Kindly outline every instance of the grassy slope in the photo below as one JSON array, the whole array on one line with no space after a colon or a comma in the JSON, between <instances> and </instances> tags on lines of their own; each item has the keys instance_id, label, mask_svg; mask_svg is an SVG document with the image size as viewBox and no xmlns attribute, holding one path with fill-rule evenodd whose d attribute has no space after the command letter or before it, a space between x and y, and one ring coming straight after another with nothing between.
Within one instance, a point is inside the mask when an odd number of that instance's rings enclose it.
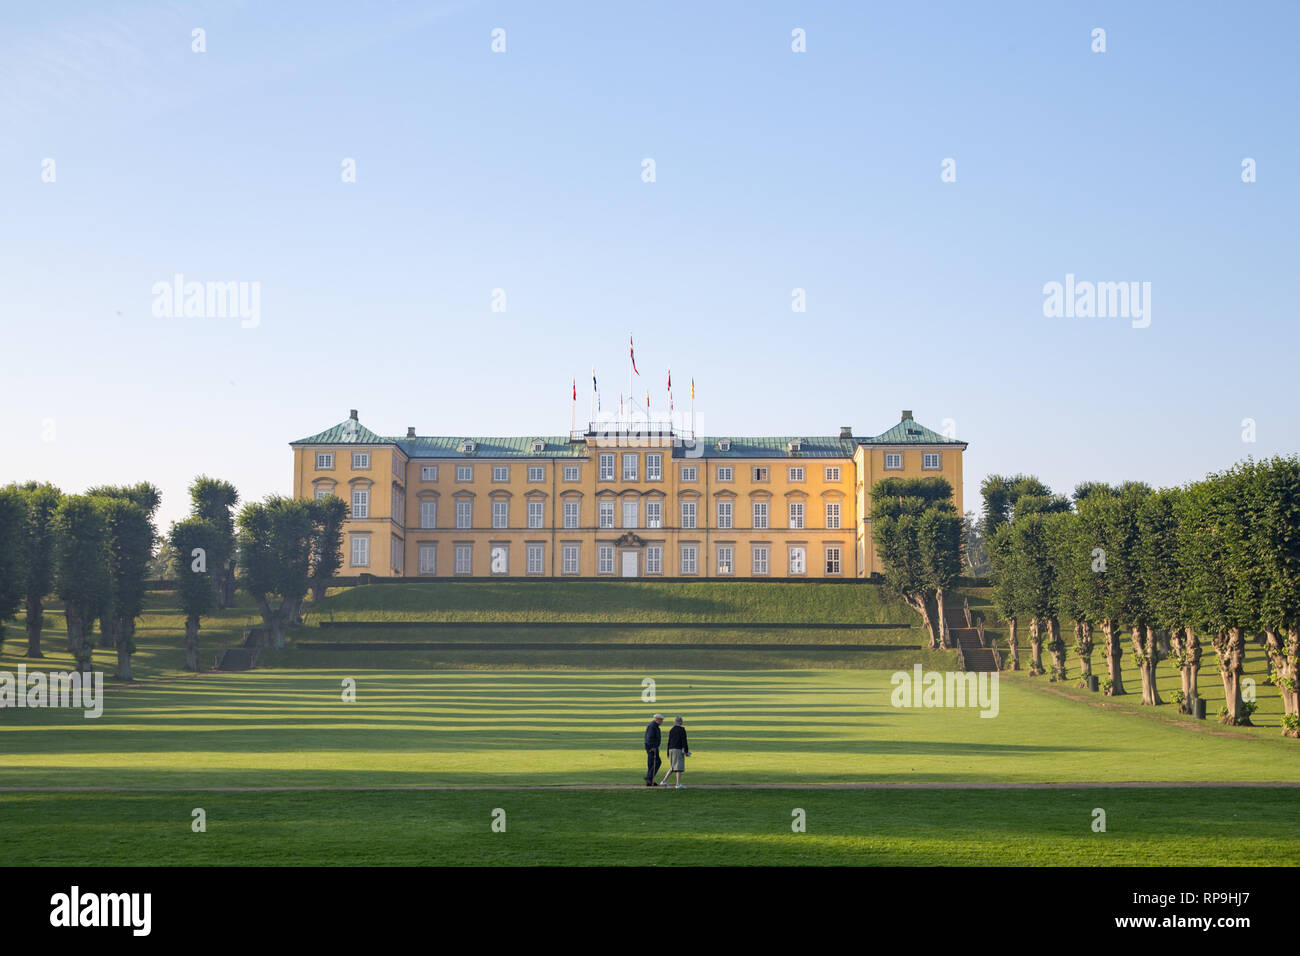
<instances>
[{"instance_id":1,"label":"grassy slope","mask_svg":"<svg viewBox=\"0 0 1300 956\"><path fill-rule=\"evenodd\" d=\"M0 841L0 865L613 865L1057 865L1061 866L1178 865L1300 865L1300 828L1295 820L1295 790L833 791L689 791L272 793L268 794L0 794L6 839ZM207 833L191 833L191 811L199 806L207 813ZM488 825L494 808L506 810L506 832L494 834ZM807 833L791 832L792 810L806 811ZM1107 812L1107 833L1090 830L1096 806Z\"/></svg>"}]
</instances>

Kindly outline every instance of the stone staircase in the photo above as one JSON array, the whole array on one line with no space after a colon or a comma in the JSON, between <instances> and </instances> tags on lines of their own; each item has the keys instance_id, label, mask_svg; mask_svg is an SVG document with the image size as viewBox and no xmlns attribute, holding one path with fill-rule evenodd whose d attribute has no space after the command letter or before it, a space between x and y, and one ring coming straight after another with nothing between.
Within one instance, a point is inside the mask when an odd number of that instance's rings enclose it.
<instances>
[{"instance_id":1,"label":"stone staircase","mask_svg":"<svg viewBox=\"0 0 1300 956\"><path fill-rule=\"evenodd\" d=\"M949 644L958 650L964 670L971 672L996 672L1000 670L1000 661L995 649L985 645L982 626L978 626L973 619L967 602L963 600L963 606L955 608L947 605L944 609L944 615Z\"/></svg>"},{"instance_id":2,"label":"stone staircase","mask_svg":"<svg viewBox=\"0 0 1300 956\"><path fill-rule=\"evenodd\" d=\"M241 647L223 649L219 651L215 663L215 669L219 671L239 671L253 669L256 665L264 643L263 628L248 628L244 633Z\"/></svg>"}]
</instances>

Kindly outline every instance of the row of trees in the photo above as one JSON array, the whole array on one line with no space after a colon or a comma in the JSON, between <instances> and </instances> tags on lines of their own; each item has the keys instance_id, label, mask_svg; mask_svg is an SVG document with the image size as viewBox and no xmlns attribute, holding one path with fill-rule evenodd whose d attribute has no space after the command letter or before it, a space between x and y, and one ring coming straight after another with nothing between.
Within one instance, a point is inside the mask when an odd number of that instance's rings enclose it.
<instances>
[{"instance_id":1,"label":"row of trees","mask_svg":"<svg viewBox=\"0 0 1300 956\"><path fill-rule=\"evenodd\" d=\"M983 534L994 572L994 602L1007 620L1010 667L1018 668L1018 622L1029 622L1030 674L1044 674L1043 648L1051 655L1051 679L1065 680L1067 650L1059 621L1070 620L1082 682L1091 677L1094 635L1099 633L1107 665L1106 693L1126 694L1121 667L1125 634L1137 666L1143 705L1162 705L1156 684L1156 664L1165 655L1180 669L1181 687L1175 697L1181 712L1193 712L1205 638L1213 650L1227 700L1220 720L1231 725L1250 724L1250 708L1243 701L1241 684L1248 643L1262 643L1284 704L1283 733L1300 737L1300 710L1297 706L1297 665L1300 660L1300 459L1293 457L1248 462L1180 488L1154 489L1141 482L1080 484L1071 497L1056 494L1034 476L990 476L983 484Z\"/></svg>"},{"instance_id":2,"label":"row of trees","mask_svg":"<svg viewBox=\"0 0 1300 956\"><path fill-rule=\"evenodd\" d=\"M66 495L53 485L31 482L0 488L0 642L5 638L3 622L25 609L28 658L42 658L41 637L45 622L45 604L52 593L62 602L67 626L67 647L79 669L89 670L94 653L93 628L100 623L100 647L116 649L118 677L130 680L136 622L143 612L146 584L160 539L153 520L162 499L157 488L146 482L131 486L98 486L78 495ZM190 485L191 515L171 525L165 544L176 554L176 590L185 622L186 666L198 670L197 638L202 617L233 603L239 568L242 583L257 605L273 645L283 647L286 626L300 619L302 603L309 589L318 601L342 563L342 528L348 514L347 502L332 496L311 502L274 496L244 506L237 515L238 491L228 482L201 475Z\"/></svg>"}]
</instances>

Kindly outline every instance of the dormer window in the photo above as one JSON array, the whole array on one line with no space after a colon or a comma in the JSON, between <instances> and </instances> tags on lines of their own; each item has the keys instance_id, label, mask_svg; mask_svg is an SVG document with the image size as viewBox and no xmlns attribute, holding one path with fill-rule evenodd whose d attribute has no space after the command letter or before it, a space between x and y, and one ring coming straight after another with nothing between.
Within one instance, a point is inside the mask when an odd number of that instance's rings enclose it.
<instances>
[{"instance_id":1,"label":"dormer window","mask_svg":"<svg viewBox=\"0 0 1300 956\"><path fill-rule=\"evenodd\" d=\"M544 440L540 439L535 439L532 444L533 453L540 454L544 452L546 444Z\"/></svg>"},{"instance_id":2,"label":"dormer window","mask_svg":"<svg viewBox=\"0 0 1300 956\"><path fill-rule=\"evenodd\" d=\"M719 451L726 452L730 451L731 445L730 439L723 438L719 440L717 444Z\"/></svg>"},{"instance_id":3,"label":"dormer window","mask_svg":"<svg viewBox=\"0 0 1300 956\"><path fill-rule=\"evenodd\" d=\"M793 439L788 442L788 451L791 453L799 453L802 449L802 439Z\"/></svg>"},{"instance_id":4,"label":"dormer window","mask_svg":"<svg viewBox=\"0 0 1300 956\"><path fill-rule=\"evenodd\" d=\"M476 448L476 443L470 439L464 439L461 444L461 451L465 454L471 454L475 452Z\"/></svg>"}]
</instances>

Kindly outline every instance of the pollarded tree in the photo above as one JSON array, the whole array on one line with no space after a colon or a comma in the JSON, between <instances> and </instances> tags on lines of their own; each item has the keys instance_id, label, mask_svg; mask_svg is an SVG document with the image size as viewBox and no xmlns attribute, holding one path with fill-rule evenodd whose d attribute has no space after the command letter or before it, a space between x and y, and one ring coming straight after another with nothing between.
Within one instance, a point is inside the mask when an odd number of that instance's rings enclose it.
<instances>
[{"instance_id":1,"label":"pollarded tree","mask_svg":"<svg viewBox=\"0 0 1300 956\"><path fill-rule=\"evenodd\" d=\"M256 602L274 647L284 648L286 628L296 620L310 582L310 564L314 543L313 515L306 501L269 495L263 502L250 502L244 506L239 515L239 551L245 586ZM279 599L279 606L273 608L270 602Z\"/></svg>"},{"instance_id":2,"label":"pollarded tree","mask_svg":"<svg viewBox=\"0 0 1300 956\"><path fill-rule=\"evenodd\" d=\"M135 621L143 612L146 579L156 531L146 509L125 497L101 499L106 523L109 577L111 585L108 613L101 618L102 625L108 632L117 656L117 676L124 680L132 679L131 656L135 651L134 637Z\"/></svg>"},{"instance_id":3,"label":"pollarded tree","mask_svg":"<svg viewBox=\"0 0 1300 956\"><path fill-rule=\"evenodd\" d=\"M28 522L23 546L24 550L27 650L25 656L29 658L43 658L41 647L41 636L44 620L43 601L54 588L55 546L54 516L63 496L59 489L49 484L29 482L18 487L27 502Z\"/></svg>"},{"instance_id":4,"label":"pollarded tree","mask_svg":"<svg viewBox=\"0 0 1300 956\"><path fill-rule=\"evenodd\" d=\"M314 549L312 555L311 575L312 601L318 603L324 599L329 582L342 565L343 526L349 515L349 507L344 499L333 494L308 502L313 522Z\"/></svg>"},{"instance_id":5,"label":"pollarded tree","mask_svg":"<svg viewBox=\"0 0 1300 956\"><path fill-rule=\"evenodd\" d=\"M945 646L952 646L947 626L945 606L946 596L956 585L963 565L963 522L950 502L937 501L928 506L918 520L917 532L922 561L940 618L941 638Z\"/></svg>"},{"instance_id":6,"label":"pollarded tree","mask_svg":"<svg viewBox=\"0 0 1300 956\"><path fill-rule=\"evenodd\" d=\"M215 594L207 561L208 552L220 546L221 532L208 521L193 517L172 524L168 542L179 557L176 584L182 611L186 617L185 634L186 666L190 671L198 671L198 636L202 616L208 614L215 607Z\"/></svg>"},{"instance_id":7,"label":"pollarded tree","mask_svg":"<svg viewBox=\"0 0 1300 956\"><path fill-rule=\"evenodd\" d=\"M1300 458L1277 457L1260 463L1249 462L1239 467L1249 525L1248 553L1254 557L1249 564L1255 584L1252 589L1258 597L1260 624L1265 636L1265 646L1271 666L1270 679L1279 689L1284 708L1283 734L1292 737L1300 737L1300 713L1297 696L1297 671L1300 664Z\"/></svg>"},{"instance_id":8,"label":"pollarded tree","mask_svg":"<svg viewBox=\"0 0 1300 956\"><path fill-rule=\"evenodd\" d=\"M1140 509L1139 563L1153 626L1170 633L1171 659L1180 672L1181 690L1180 713L1192 714L1198 694L1197 684L1201 657L1201 646L1195 628L1190 626L1185 572L1179 561L1179 529L1177 503L1183 492L1177 488L1166 488L1154 492L1143 499Z\"/></svg>"},{"instance_id":9,"label":"pollarded tree","mask_svg":"<svg viewBox=\"0 0 1300 956\"><path fill-rule=\"evenodd\" d=\"M69 645L79 670L88 671L92 666L93 644L86 637L95 617L110 601L112 588L108 567L108 540L107 523L101 500L79 495L65 497L56 509L53 524L55 536L55 588L65 607Z\"/></svg>"},{"instance_id":10,"label":"pollarded tree","mask_svg":"<svg viewBox=\"0 0 1300 956\"><path fill-rule=\"evenodd\" d=\"M240 500L236 488L228 482L200 474L189 487L192 505L191 513L193 517L208 521L218 530L218 545L208 555L209 568L217 607L223 609L230 606L234 596L235 586L236 542L234 509Z\"/></svg>"},{"instance_id":11,"label":"pollarded tree","mask_svg":"<svg viewBox=\"0 0 1300 956\"><path fill-rule=\"evenodd\" d=\"M1157 691L1156 671L1159 655L1156 630L1153 625L1153 611L1148 599L1149 589L1143 573L1141 558L1141 517L1144 503L1152 492L1150 487L1141 482L1124 482L1113 497L1117 507L1109 513L1110 517L1107 527L1107 573L1111 582L1115 618L1129 626L1133 653L1138 667L1141 686L1141 704L1155 706L1163 703Z\"/></svg>"},{"instance_id":12,"label":"pollarded tree","mask_svg":"<svg viewBox=\"0 0 1300 956\"><path fill-rule=\"evenodd\" d=\"M128 486L97 486L87 490L86 496L129 502L140 508L145 515L148 525L151 554L153 542L157 540L157 530L152 521L161 503L161 491L151 483L146 481ZM139 611L130 616L119 615L114 619L111 608L105 608L105 613L100 616L100 648L117 648L119 663L119 677L123 662L123 650L129 647L125 660L125 668L129 676L130 669L130 654L134 652L134 642L135 618L139 616ZM142 584L139 602L142 609L143 591ZM129 603L136 603L133 596Z\"/></svg>"},{"instance_id":13,"label":"pollarded tree","mask_svg":"<svg viewBox=\"0 0 1300 956\"><path fill-rule=\"evenodd\" d=\"M878 481L872 489L872 511L873 541L883 563L886 588L902 599L921 615L928 632L932 649L940 646L942 608L938 603L941 589L952 584L944 578L951 567L960 568L960 523L954 540L948 521L933 517L922 520L928 512L956 516L950 483L944 478L890 478Z\"/></svg>"},{"instance_id":14,"label":"pollarded tree","mask_svg":"<svg viewBox=\"0 0 1300 956\"><path fill-rule=\"evenodd\" d=\"M989 540L988 550L993 580L992 599L995 606L1008 623L1008 658L1009 670L1019 671L1017 617L1025 611L1017 589L1017 581L1014 571L1014 560L1015 556L1010 523L1000 523L997 533Z\"/></svg>"},{"instance_id":15,"label":"pollarded tree","mask_svg":"<svg viewBox=\"0 0 1300 956\"><path fill-rule=\"evenodd\" d=\"M1085 619L1100 626L1104 634L1103 644L1108 670L1106 693L1112 696L1125 695L1121 665L1123 650L1119 634L1120 621L1116 618L1121 604L1115 594L1118 584L1115 576L1109 574L1110 552L1109 527L1113 522L1113 514L1120 508L1117 496L1109 491L1093 488L1089 493L1076 498L1079 527L1078 543L1081 550L1086 550L1086 558L1081 554L1079 560L1087 560L1089 575L1080 574L1075 583L1079 604Z\"/></svg>"},{"instance_id":16,"label":"pollarded tree","mask_svg":"<svg viewBox=\"0 0 1300 956\"><path fill-rule=\"evenodd\" d=\"M1045 673L1042 662L1043 624L1056 619L1056 591L1053 570L1048 553L1048 532L1044 515L1031 513L1017 516L1010 526L1013 555L1012 568L1024 613L1029 617L1031 654L1029 676L1037 676ZM1056 635L1059 641L1059 624Z\"/></svg>"},{"instance_id":17,"label":"pollarded tree","mask_svg":"<svg viewBox=\"0 0 1300 956\"><path fill-rule=\"evenodd\" d=\"M1246 548L1240 536L1244 526L1237 513L1239 488L1230 475L1215 474L1189 486L1174 505L1179 522L1179 562L1185 573L1190 624L1210 634L1225 692L1225 703L1220 722L1230 725L1247 725L1251 723L1242 698L1241 681L1245 660L1245 621L1252 615L1250 581L1238 572L1235 562Z\"/></svg>"},{"instance_id":18,"label":"pollarded tree","mask_svg":"<svg viewBox=\"0 0 1300 956\"><path fill-rule=\"evenodd\" d=\"M28 509L26 499L15 486L0 488L0 645L5 635L4 622L17 614L25 595L25 542L28 520Z\"/></svg>"}]
</instances>

